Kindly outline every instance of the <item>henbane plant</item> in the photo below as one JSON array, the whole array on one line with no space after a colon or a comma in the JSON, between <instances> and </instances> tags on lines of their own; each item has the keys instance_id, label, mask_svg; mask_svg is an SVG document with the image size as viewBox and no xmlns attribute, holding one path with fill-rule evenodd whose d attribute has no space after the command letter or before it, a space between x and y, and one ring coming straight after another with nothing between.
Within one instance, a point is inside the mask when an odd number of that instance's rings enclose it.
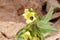
<instances>
[{"instance_id":1,"label":"henbane plant","mask_svg":"<svg viewBox=\"0 0 60 40\"><path fill-rule=\"evenodd\" d=\"M40 18L40 16L36 15L36 14L33 10L32 8L26 9L25 10L23 16L25 20L26 18L26 23L25 27L19 30L16 35L15 39L18 40L45 40L44 35L43 37L44 34L56 31L57 30L52 27L52 25L51 27L48 23L51 18L52 14L54 10L54 7L52 6L47 14L48 15L43 16L45 17Z\"/></svg>"}]
</instances>

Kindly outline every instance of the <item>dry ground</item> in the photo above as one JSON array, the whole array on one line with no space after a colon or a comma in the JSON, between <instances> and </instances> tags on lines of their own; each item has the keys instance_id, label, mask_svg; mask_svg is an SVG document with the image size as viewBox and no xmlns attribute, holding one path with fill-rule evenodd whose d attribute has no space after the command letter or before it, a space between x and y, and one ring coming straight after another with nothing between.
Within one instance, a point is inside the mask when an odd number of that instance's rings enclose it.
<instances>
[{"instance_id":1,"label":"dry ground","mask_svg":"<svg viewBox=\"0 0 60 40\"><path fill-rule=\"evenodd\" d=\"M54 10L54 14L53 12L52 18L49 23L51 25L59 31L52 33L51 33L47 35L45 35L46 39L47 40L60 40L60 0L0 0L0 40L14 40L16 34L18 30L22 28L25 24L24 25L25 22L22 16L23 12L25 8L31 8L32 7L37 14L41 16L47 15L46 14L49 10L52 4L53 6L54 4L55 9Z\"/></svg>"}]
</instances>

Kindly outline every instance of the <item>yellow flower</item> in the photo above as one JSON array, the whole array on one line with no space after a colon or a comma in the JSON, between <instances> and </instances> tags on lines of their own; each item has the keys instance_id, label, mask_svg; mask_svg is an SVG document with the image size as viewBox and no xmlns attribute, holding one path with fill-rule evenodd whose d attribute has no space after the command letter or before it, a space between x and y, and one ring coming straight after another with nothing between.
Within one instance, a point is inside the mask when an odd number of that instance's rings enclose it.
<instances>
[{"instance_id":1,"label":"yellow flower","mask_svg":"<svg viewBox=\"0 0 60 40\"><path fill-rule=\"evenodd\" d=\"M38 40L38 38L36 37L32 37L29 31L25 32L25 33L21 35L24 39L28 39L29 38L31 40Z\"/></svg>"},{"instance_id":2,"label":"yellow flower","mask_svg":"<svg viewBox=\"0 0 60 40\"><path fill-rule=\"evenodd\" d=\"M25 33L21 35L24 39L26 39L30 38L31 39L32 38L30 32L28 31L26 32Z\"/></svg>"},{"instance_id":3,"label":"yellow flower","mask_svg":"<svg viewBox=\"0 0 60 40\"><path fill-rule=\"evenodd\" d=\"M28 10L30 9L25 9L25 10L23 15L26 20L27 25L28 24L36 20L35 13L34 11L33 13L33 9Z\"/></svg>"},{"instance_id":4,"label":"yellow flower","mask_svg":"<svg viewBox=\"0 0 60 40\"><path fill-rule=\"evenodd\" d=\"M39 40L37 37L33 37L32 40Z\"/></svg>"}]
</instances>

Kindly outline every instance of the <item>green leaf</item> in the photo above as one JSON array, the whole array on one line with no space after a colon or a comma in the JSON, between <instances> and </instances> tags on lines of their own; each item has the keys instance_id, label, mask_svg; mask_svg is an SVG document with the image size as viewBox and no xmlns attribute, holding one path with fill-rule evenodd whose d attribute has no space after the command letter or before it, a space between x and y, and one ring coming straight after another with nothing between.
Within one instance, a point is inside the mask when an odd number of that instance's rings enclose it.
<instances>
[{"instance_id":1,"label":"green leaf","mask_svg":"<svg viewBox=\"0 0 60 40\"><path fill-rule=\"evenodd\" d=\"M20 37L16 37L15 40L25 40L23 38L19 36Z\"/></svg>"},{"instance_id":2,"label":"green leaf","mask_svg":"<svg viewBox=\"0 0 60 40\"><path fill-rule=\"evenodd\" d=\"M43 21L38 21L37 25L39 28L41 33L44 33L53 32L57 30L48 24L41 22Z\"/></svg>"},{"instance_id":3,"label":"green leaf","mask_svg":"<svg viewBox=\"0 0 60 40\"><path fill-rule=\"evenodd\" d=\"M25 40L20 36L23 34L27 31L31 31L31 25L27 24L26 26L18 31L15 38L17 40Z\"/></svg>"},{"instance_id":4,"label":"green leaf","mask_svg":"<svg viewBox=\"0 0 60 40\"><path fill-rule=\"evenodd\" d=\"M19 30L16 35L15 39L18 40L22 40L24 39L20 36L27 31L23 28L24 29Z\"/></svg>"},{"instance_id":5,"label":"green leaf","mask_svg":"<svg viewBox=\"0 0 60 40\"><path fill-rule=\"evenodd\" d=\"M37 26L38 26L41 33L46 33L56 31L56 29L55 29L51 26L48 24L47 23L51 18L54 8L52 5L48 13L43 19L38 16L37 19Z\"/></svg>"},{"instance_id":6,"label":"green leaf","mask_svg":"<svg viewBox=\"0 0 60 40\"><path fill-rule=\"evenodd\" d=\"M37 34L38 34L36 25L34 25L34 27L33 25L31 29L33 30L31 32L30 30L31 36L37 36Z\"/></svg>"},{"instance_id":7,"label":"green leaf","mask_svg":"<svg viewBox=\"0 0 60 40\"><path fill-rule=\"evenodd\" d=\"M53 11L54 11L54 7L52 5L49 11L46 16L45 15L43 19L44 23L46 23L51 19Z\"/></svg>"}]
</instances>

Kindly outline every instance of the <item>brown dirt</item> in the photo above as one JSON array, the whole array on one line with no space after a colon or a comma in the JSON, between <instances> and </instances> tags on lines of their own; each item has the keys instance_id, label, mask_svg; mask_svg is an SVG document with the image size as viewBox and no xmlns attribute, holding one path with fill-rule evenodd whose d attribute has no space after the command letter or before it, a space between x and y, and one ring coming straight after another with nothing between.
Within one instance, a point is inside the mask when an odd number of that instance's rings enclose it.
<instances>
[{"instance_id":1,"label":"brown dirt","mask_svg":"<svg viewBox=\"0 0 60 40\"><path fill-rule=\"evenodd\" d=\"M16 34L18 30L22 28L25 24L25 22L22 16L23 12L25 8L31 8L32 7L37 14L41 16L47 15L46 14L50 8L52 4L53 6L54 4L55 9L53 15L52 14L52 18L49 23L49 24L55 27L58 31L53 33L49 34L46 35L46 40L60 40L60 1L58 0L0 0L0 40L16 40L14 39Z\"/></svg>"}]
</instances>

